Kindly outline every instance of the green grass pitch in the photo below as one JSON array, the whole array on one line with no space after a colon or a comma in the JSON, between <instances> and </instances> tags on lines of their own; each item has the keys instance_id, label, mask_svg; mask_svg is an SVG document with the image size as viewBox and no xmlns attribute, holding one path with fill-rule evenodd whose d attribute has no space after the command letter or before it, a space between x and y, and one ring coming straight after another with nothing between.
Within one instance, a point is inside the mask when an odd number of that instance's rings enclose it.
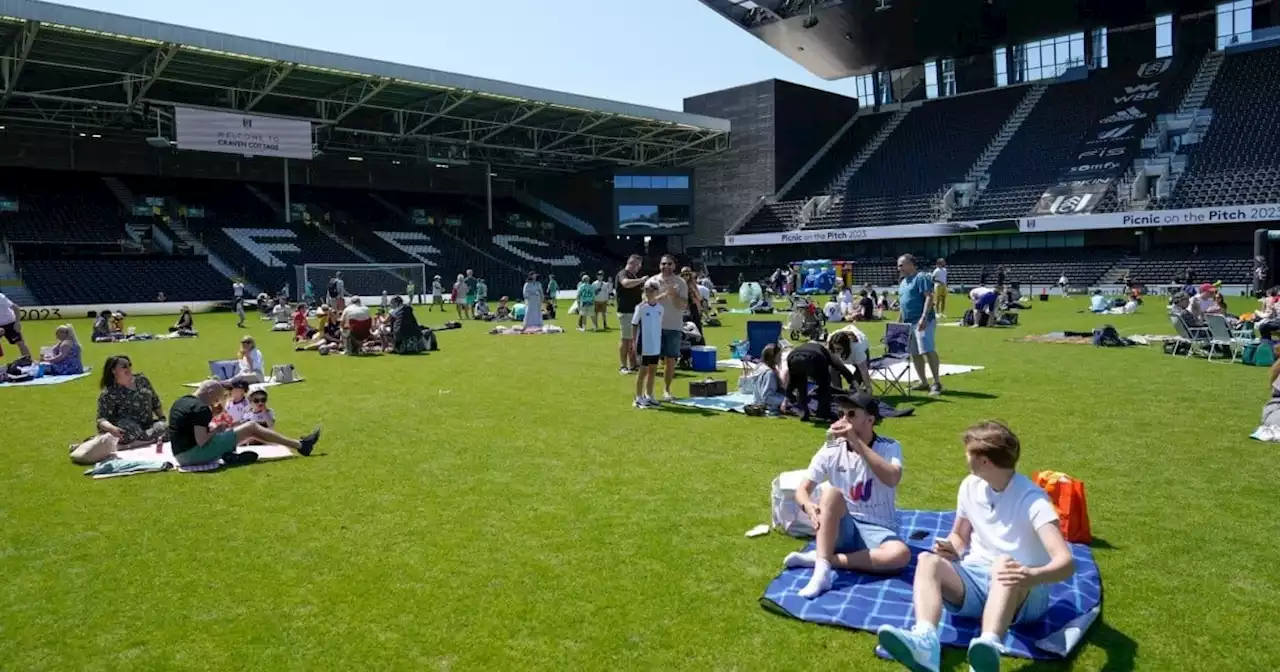
<instances>
[{"instance_id":1,"label":"green grass pitch","mask_svg":"<svg viewBox=\"0 0 1280 672\"><path fill-rule=\"evenodd\" d=\"M91 434L97 390L94 378L59 386L0 390L0 670L29 670L842 669L892 669L873 658L870 634L815 626L769 614L756 601L797 541L783 536L744 539L745 530L768 519L768 486L777 472L803 467L822 440L822 429L795 421L630 407L632 378L617 375L617 332L518 337L489 337L478 323L440 334L441 351L424 357L327 358L292 351L288 336L249 320L269 363L293 362L307 383L269 390L282 430L296 434L323 424L319 456L206 475L161 474L93 482L67 461L67 444ZM934 401L915 397L916 417L886 421L880 431L903 442L906 460L900 507L950 509L965 468L958 436L969 423L986 417L1007 420L1023 439L1022 471L1056 468L1086 481L1104 588L1103 616L1069 664L1006 663L1008 669L1271 669L1280 658L1280 527L1269 511L1280 475L1276 447L1248 440L1268 391L1265 369L1164 356L1155 348L1114 349L1012 342L1017 336L1113 323L1127 334L1171 331L1158 298L1135 316L1096 317L1077 313L1086 300L1053 300L1024 313L1018 329L938 329L939 347L945 362L986 366L986 370L945 380L949 393ZM125 352L154 382L166 406L207 373L206 360L233 356L240 333L229 315L201 315L198 339L84 347L95 371L108 353ZM708 338L721 348L744 333L742 316L727 316ZM34 344L51 340L54 322L27 322L24 330ZM139 331L161 332L172 318L132 318ZM962 669L963 652L949 652L943 669ZM445 318L419 310L424 325Z\"/></svg>"}]
</instances>

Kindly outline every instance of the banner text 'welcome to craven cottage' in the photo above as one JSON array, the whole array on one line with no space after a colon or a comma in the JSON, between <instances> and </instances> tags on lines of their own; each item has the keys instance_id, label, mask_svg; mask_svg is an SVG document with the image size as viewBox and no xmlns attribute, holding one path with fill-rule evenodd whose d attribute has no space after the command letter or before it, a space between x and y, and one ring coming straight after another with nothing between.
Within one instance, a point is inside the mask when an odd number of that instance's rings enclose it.
<instances>
[{"instance_id":1,"label":"banner text 'welcome to craven cottage'","mask_svg":"<svg viewBox=\"0 0 1280 672\"><path fill-rule=\"evenodd\" d=\"M281 152L281 141L279 135L269 135L256 133L230 132L218 131L216 141L219 146L237 150L277 152Z\"/></svg>"}]
</instances>

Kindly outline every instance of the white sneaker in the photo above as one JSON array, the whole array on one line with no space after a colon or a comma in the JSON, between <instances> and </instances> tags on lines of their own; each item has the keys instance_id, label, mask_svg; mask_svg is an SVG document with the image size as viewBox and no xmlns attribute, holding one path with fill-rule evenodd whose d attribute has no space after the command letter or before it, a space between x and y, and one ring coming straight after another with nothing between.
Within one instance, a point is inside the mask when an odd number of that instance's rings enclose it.
<instances>
[{"instance_id":1,"label":"white sneaker","mask_svg":"<svg viewBox=\"0 0 1280 672\"><path fill-rule=\"evenodd\" d=\"M675 401L675 397L668 391L664 391L662 400L666 402L671 402Z\"/></svg>"},{"instance_id":2,"label":"white sneaker","mask_svg":"<svg viewBox=\"0 0 1280 672\"><path fill-rule=\"evenodd\" d=\"M621 367L619 370L619 375L627 375L631 373L630 369L627 367Z\"/></svg>"},{"instance_id":3,"label":"white sneaker","mask_svg":"<svg viewBox=\"0 0 1280 672\"><path fill-rule=\"evenodd\" d=\"M633 400L633 407L639 409L646 409L650 408L650 407L645 398L637 398Z\"/></svg>"},{"instance_id":4,"label":"white sneaker","mask_svg":"<svg viewBox=\"0 0 1280 672\"><path fill-rule=\"evenodd\" d=\"M940 645L936 634L925 635L888 625L882 625L877 632L879 646L897 661L913 672L938 672L940 663Z\"/></svg>"}]
</instances>

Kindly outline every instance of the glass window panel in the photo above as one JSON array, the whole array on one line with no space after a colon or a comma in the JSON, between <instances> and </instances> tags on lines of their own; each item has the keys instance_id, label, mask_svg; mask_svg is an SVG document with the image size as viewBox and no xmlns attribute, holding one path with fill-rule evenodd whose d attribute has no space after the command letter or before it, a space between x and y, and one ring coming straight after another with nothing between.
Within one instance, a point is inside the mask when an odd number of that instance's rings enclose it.
<instances>
[{"instance_id":1,"label":"glass window panel","mask_svg":"<svg viewBox=\"0 0 1280 672\"><path fill-rule=\"evenodd\" d=\"M614 183L615 181L615 188L621 189L632 188L632 176L623 176L615 176Z\"/></svg>"},{"instance_id":2,"label":"glass window panel","mask_svg":"<svg viewBox=\"0 0 1280 672\"><path fill-rule=\"evenodd\" d=\"M667 176L652 176L649 178L650 182L650 188L655 189L667 189Z\"/></svg>"},{"instance_id":3,"label":"glass window panel","mask_svg":"<svg viewBox=\"0 0 1280 672\"><path fill-rule=\"evenodd\" d=\"M651 180L649 176L634 176L632 179L632 188L641 189L646 189L651 188Z\"/></svg>"},{"instance_id":4,"label":"glass window panel","mask_svg":"<svg viewBox=\"0 0 1280 672\"><path fill-rule=\"evenodd\" d=\"M667 187L670 189L689 189L690 185L689 178L688 176L669 176L667 179Z\"/></svg>"}]
</instances>

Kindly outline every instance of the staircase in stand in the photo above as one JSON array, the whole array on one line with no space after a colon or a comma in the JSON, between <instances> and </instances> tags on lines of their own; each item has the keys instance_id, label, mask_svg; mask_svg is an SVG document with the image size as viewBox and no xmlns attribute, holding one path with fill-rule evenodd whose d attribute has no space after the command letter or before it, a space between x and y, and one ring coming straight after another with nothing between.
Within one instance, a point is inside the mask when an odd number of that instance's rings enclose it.
<instances>
[{"instance_id":1,"label":"staircase in stand","mask_svg":"<svg viewBox=\"0 0 1280 672\"><path fill-rule=\"evenodd\" d=\"M127 212L131 213L137 203L136 198L132 191L117 178L112 176L102 176L102 181L117 199Z\"/></svg>"},{"instance_id":2,"label":"staircase in stand","mask_svg":"<svg viewBox=\"0 0 1280 672\"><path fill-rule=\"evenodd\" d=\"M1117 261L1099 280L1100 285L1118 284L1121 278L1130 272L1132 266L1138 262L1139 258L1127 254L1125 257Z\"/></svg>"},{"instance_id":3,"label":"staircase in stand","mask_svg":"<svg viewBox=\"0 0 1280 672\"><path fill-rule=\"evenodd\" d=\"M828 140L778 191L775 196L775 200L784 200L787 193L830 151L833 146L851 130L859 117L855 112Z\"/></svg>"},{"instance_id":4,"label":"staircase in stand","mask_svg":"<svg viewBox=\"0 0 1280 672\"><path fill-rule=\"evenodd\" d=\"M16 268L3 249L0 249L0 292L6 295L11 301L20 306L34 306L40 304L33 293L26 287L18 273Z\"/></svg>"},{"instance_id":5,"label":"staircase in stand","mask_svg":"<svg viewBox=\"0 0 1280 672\"><path fill-rule=\"evenodd\" d=\"M838 196L842 195L849 181L853 176L872 156L902 122L912 109L920 104L904 104L903 108L897 111L893 115L852 161L843 168L836 178L831 181L823 191Z\"/></svg>"},{"instance_id":6,"label":"staircase in stand","mask_svg":"<svg viewBox=\"0 0 1280 672\"><path fill-rule=\"evenodd\" d=\"M1042 81L1032 85L998 132L976 161L966 176L965 182L976 183L978 193L984 191L990 178L987 172L1034 109L1048 88L1048 82Z\"/></svg>"},{"instance_id":7,"label":"staircase in stand","mask_svg":"<svg viewBox=\"0 0 1280 672\"><path fill-rule=\"evenodd\" d=\"M1179 114L1188 113L1201 109L1213 86L1224 59L1223 52L1214 50L1208 53L1203 59L1195 77L1185 93L1177 111Z\"/></svg>"},{"instance_id":8,"label":"staircase in stand","mask_svg":"<svg viewBox=\"0 0 1280 672\"><path fill-rule=\"evenodd\" d=\"M254 184L246 183L244 186L275 213L276 217L276 221L285 221L285 215L283 206L264 192Z\"/></svg>"}]
</instances>

